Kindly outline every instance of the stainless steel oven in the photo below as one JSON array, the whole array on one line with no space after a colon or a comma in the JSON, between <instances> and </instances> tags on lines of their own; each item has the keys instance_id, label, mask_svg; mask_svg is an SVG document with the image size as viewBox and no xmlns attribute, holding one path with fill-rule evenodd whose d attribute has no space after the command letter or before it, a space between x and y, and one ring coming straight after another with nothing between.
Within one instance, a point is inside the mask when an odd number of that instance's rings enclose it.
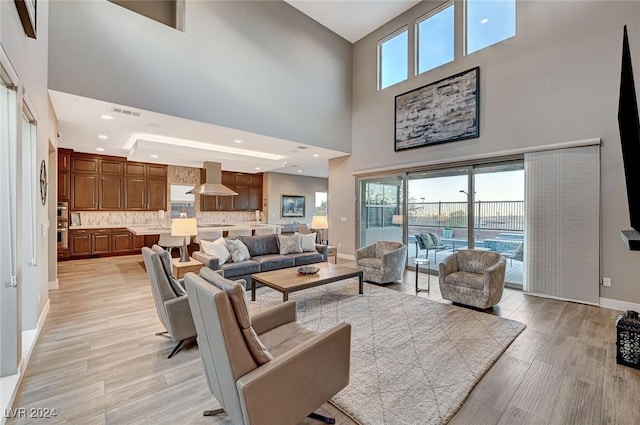
<instances>
[{"instance_id":1,"label":"stainless steel oven","mask_svg":"<svg viewBox=\"0 0 640 425\"><path fill-rule=\"evenodd\" d=\"M58 202L57 207L57 249L68 249L68 235L69 219L68 202Z\"/></svg>"}]
</instances>

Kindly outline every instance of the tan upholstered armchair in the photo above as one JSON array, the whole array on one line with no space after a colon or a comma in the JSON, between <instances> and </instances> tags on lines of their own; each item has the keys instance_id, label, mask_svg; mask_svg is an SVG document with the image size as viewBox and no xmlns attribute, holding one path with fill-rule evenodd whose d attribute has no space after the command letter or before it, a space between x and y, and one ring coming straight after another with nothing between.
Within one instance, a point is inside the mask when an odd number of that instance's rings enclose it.
<instances>
[{"instance_id":1,"label":"tan upholstered armchair","mask_svg":"<svg viewBox=\"0 0 640 425\"><path fill-rule=\"evenodd\" d=\"M378 241L374 243L361 248L356 251L356 262L358 266L362 267L364 280L377 283L390 283L401 279L405 268L407 252L407 246L399 242L387 241Z\"/></svg>"},{"instance_id":2,"label":"tan upholstered armchair","mask_svg":"<svg viewBox=\"0 0 640 425\"><path fill-rule=\"evenodd\" d=\"M285 302L252 317L248 313L244 283L231 281L206 268L202 268L199 276L193 273L186 273L185 282L196 328L198 332L198 343L209 387L223 409L205 411L205 416L226 412L234 425L296 425L307 416L326 419L312 412L346 386L349 382L351 326L341 322L319 333L297 322L295 301Z\"/></svg>"},{"instance_id":3,"label":"tan upholstered armchair","mask_svg":"<svg viewBox=\"0 0 640 425\"><path fill-rule=\"evenodd\" d=\"M496 252L477 250L459 250L458 252L448 256L439 265L439 284L442 297L451 301L483 309L492 307L500 301L502 296L505 278L506 259Z\"/></svg>"},{"instance_id":4,"label":"tan upholstered armchair","mask_svg":"<svg viewBox=\"0 0 640 425\"><path fill-rule=\"evenodd\" d=\"M142 254L151 285L152 293L159 319L165 328L167 332L160 332L156 335L167 335L177 344L167 358L172 358L182 347L185 341L196 336L196 332L187 298L186 292L172 274L171 258L168 252L154 244L153 249L142 247Z\"/></svg>"}]
</instances>

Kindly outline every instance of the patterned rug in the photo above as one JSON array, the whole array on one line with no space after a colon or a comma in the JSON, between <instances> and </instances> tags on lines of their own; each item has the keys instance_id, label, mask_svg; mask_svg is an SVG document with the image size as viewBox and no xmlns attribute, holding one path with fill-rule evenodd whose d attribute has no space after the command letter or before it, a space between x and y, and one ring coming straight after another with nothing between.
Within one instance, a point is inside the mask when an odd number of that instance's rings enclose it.
<instances>
[{"instance_id":1,"label":"patterned rug","mask_svg":"<svg viewBox=\"0 0 640 425\"><path fill-rule=\"evenodd\" d=\"M347 321L352 327L350 384L332 399L335 404L364 425L446 424L460 407L472 389L514 339L526 327L522 323L463 308L445 304L365 283L364 295L357 295L357 278L338 282L290 294L290 299L296 301L298 306L298 320L318 331L340 321ZM282 301L282 294L267 288L258 288L257 301L249 303L253 314Z\"/></svg>"}]
</instances>

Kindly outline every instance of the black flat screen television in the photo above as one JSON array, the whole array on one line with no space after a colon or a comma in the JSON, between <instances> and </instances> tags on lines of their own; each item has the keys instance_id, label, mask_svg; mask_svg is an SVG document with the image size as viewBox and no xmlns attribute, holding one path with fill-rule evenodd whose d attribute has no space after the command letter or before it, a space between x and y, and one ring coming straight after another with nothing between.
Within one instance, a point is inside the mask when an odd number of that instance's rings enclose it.
<instances>
[{"instance_id":1,"label":"black flat screen television","mask_svg":"<svg viewBox=\"0 0 640 425\"><path fill-rule=\"evenodd\" d=\"M631 227L640 233L640 125L629 43L626 24L624 27L622 60L619 101L618 119L625 175Z\"/></svg>"}]
</instances>

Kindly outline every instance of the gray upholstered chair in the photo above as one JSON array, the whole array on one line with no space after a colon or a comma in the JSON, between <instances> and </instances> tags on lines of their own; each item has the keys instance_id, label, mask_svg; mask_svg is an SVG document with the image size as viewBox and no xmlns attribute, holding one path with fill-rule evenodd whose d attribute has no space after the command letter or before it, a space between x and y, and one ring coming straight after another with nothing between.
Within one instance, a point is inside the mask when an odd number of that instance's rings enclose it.
<instances>
[{"instance_id":1,"label":"gray upholstered chair","mask_svg":"<svg viewBox=\"0 0 640 425\"><path fill-rule=\"evenodd\" d=\"M185 341L196 336L196 332L187 298L187 294L175 277L173 277L171 259L169 253L157 245L152 248L142 247L142 254L151 285L152 293L159 319L167 331L158 333L155 335L165 335L171 338L177 344L167 358L172 358L182 347Z\"/></svg>"},{"instance_id":2,"label":"gray upholstered chair","mask_svg":"<svg viewBox=\"0 0 640 425\"><path fill-rule=\"evenodd\" d=\"M484 309L495 306L501 299L504 287L506 264L506 259L499 254L489 251L466 249L448 256L439 264L439 286L443 298L458 303Z\"/></svg>"},{"instance_id":3,"label":"gray upholstered chair","mask_svg":"<svg viewBox=\"0 0 640 425\"><path fill-rule=\"evenodd\" d=\"M290 300L252 317L248 313L244 283L231 281L204 267L199 276L194 273L186 273L185 282L196 328L198 332L198 344L210 390L223 408L204 412L206 416L226 412L234 425L296 425L307 416L322 420L330 420L312 412L349 384L351 326L343 322L319 332L296 322L296 303Z\"/></svg>"},{"instance_id":4,"label":"gray upholstered chair","mask_svg":"<svg viewBox=\"0 0 640 425\"><path fill-rule=\"evenodd\" d=\"M407 252L407 246L399 242L387 241L379 241L361 248L356 251L356 262L358 266L362 267L364 280L377 283L390 283L401 279L403 275L405 268Z\"/></svg>"}]
</instances>

